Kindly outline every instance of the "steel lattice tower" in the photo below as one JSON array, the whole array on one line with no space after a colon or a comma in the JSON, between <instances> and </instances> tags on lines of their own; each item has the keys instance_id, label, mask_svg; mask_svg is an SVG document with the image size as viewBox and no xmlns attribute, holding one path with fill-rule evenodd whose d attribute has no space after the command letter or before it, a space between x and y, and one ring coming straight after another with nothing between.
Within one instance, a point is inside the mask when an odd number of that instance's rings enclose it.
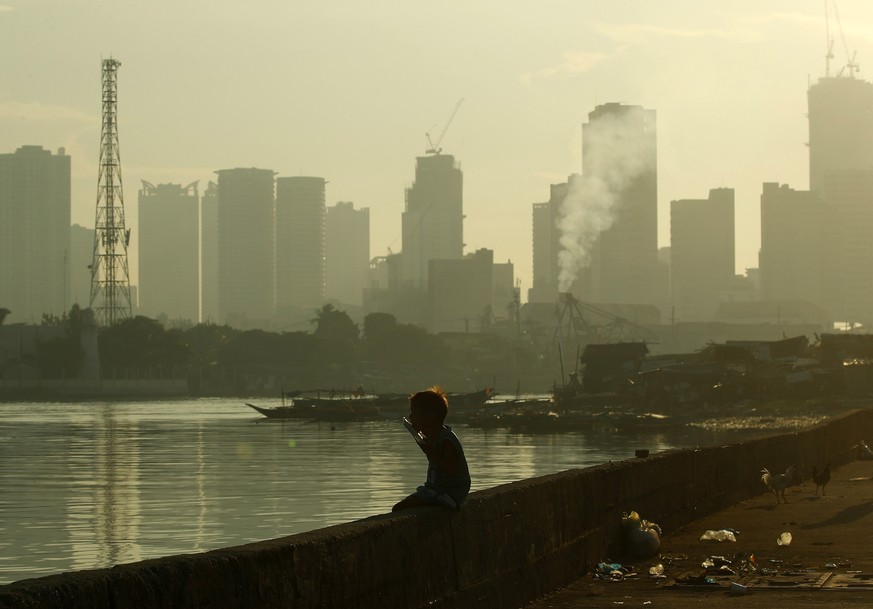
<instances>
[{"instance_id":1,"label":"steel lattice tower","mask_svg":"<svg viewBox=\"0 0 873 609\"><path fill-rule=\"evenodd\" d=\"M125 229L122 180L117 122L117 71L121 63L111 58L102 61L102 122L95 227L95 236L91 269L91 284L90 305L94 312L97 325L109 326L132 316L127 251L131 232Z\"/></svg>"}]
</instances>

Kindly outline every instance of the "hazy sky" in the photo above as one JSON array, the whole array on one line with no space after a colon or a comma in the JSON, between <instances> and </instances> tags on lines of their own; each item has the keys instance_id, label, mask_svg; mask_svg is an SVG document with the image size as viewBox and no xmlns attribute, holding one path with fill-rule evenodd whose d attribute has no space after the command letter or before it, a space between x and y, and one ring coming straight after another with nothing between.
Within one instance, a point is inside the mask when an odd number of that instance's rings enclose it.
<instances>
[{"instance_id":1,"label":"hazy sky","mask_svg":"<svg viewBox=\"0 0 873 609\"><path fill-rule=\"evenodd\" d=\"M413 180L415 159L427 149L426 132L438 135L459 99L465 98L442 142L444 152L455 155L464 171L465 251L492 247L497 261L513 260L525 298L531 283L531 203L548 200L549 185L581 170L581 125L596 105L616 100L657 110L659 177L659 244L669 245L669 204L672 199L705 198L711 187L736 189L738 271L757 264L761 183L774 180L802 190L808 187L806 92L809 81L824 74L826 45L824 0L567 0L546 2L447 0L441 2L333 0L306 3L295 0L0 0L0 35L5 51L0 56L0 153L28 144L66 148L73 161L73 223L94 226L100 124L101 58L112 56L123 63L119 71L119 130L128 226L132 228L131 271L135 282L137 192L143 180L186 184L199 180L202 192L216 169L251 167L272 169L280 174L325 176L329 206L342 199L370 209L372 256L400 250L404 189ZM862 78L873 55L873 4L868 0L838 0L837 6L848 53L856 51ZM840 30L831 7L834 73L847 61Z\"/></svg>"}]
</instances>

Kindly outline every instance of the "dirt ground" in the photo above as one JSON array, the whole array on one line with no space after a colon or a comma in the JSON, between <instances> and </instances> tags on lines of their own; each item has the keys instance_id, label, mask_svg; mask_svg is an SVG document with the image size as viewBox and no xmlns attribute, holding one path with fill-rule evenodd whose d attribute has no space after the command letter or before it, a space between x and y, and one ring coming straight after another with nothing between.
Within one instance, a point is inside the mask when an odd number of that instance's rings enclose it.
<instances>
[{"instance_id":1,"label":"dirt ground","mask_svg":"<svg viewBox=\"0 0 873 609\"><path fill-rule=\"evenodd\" d=\"M651 559L621 564L622 573L587 574L561 591L528 605L526 609L631 607L666 608L698 607L704 603L711 609L726 607L760 608L792 604L798 607L824 607L826 602L843 607L873 607L873 461L856 461L833 471L823 496L812 480L805 480L802 486L792 486L786 492L787 503L777 504L773 493L766 493L691 523L679 530L664 533L659 555ZM737 530L736 542L700 541L704 531L726 529ZM650 576L650 568L663 567L663 577ZM789 545L777 543L784 533L791 533ZM654 515L640 514L644 518L658 521ZM708 559L712 566L703 566Z\"/></svg>"}]
</instances>

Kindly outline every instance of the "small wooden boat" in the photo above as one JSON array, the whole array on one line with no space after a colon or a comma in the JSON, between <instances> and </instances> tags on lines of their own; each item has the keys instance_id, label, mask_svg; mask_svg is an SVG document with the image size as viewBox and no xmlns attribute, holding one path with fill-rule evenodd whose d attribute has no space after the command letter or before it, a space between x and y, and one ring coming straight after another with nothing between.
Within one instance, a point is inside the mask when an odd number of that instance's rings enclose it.
<instances>
[{"instance_id":1,"label":"small wooden boat","mask_svg":"<svg viewBox=\"0 0 873 609\"><path fill-rule=\"evenodd\" d=\"M264 416L271 419L290 419L309 418L312 416L308 409L302 408L298 408L294 406L282 406L271 408L262 407L249 403L244 404L248 406Z\"/></svg>"}]
</instances>

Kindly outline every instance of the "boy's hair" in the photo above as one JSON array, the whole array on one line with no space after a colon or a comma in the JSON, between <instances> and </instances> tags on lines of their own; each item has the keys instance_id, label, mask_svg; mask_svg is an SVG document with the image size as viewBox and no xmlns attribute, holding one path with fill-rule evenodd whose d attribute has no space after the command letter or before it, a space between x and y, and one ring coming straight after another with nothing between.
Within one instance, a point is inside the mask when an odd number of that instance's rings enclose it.
<instances>
[{"instance_id":1,"label":"boy's hair","mask_svg":"<svg viewBox=\"0 0 873 609\"><path fill-rule=\"evenodd\" d=\"M413 394L410 399L410 408L420 408L434 415L441 425L446 419L448 408L448 399L446 394L440 387L435 385L425 390Z\"/></svg>"}]
</instances>

